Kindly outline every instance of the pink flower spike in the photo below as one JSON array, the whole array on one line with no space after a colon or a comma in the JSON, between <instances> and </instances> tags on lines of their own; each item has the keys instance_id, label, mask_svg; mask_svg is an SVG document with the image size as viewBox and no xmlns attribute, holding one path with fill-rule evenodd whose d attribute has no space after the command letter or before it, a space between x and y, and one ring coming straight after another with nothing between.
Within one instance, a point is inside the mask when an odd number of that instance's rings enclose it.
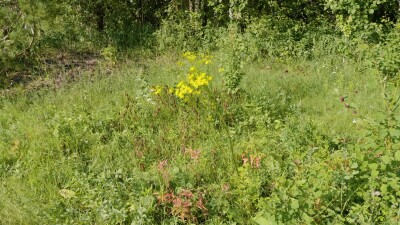
<instances>
[{"instance_id":1,"label":"pink flower spike","mask_svg":"<svg viewBox=\"0 0 400 225\"><path fill-rule=\"evenodd\" d=\"M255 163L256 165L255 166L256 168L260 168L261 156L256 158Z\"/></svg>"},{"instance_id":2,"label":"pink flower spike","mask_svg":"<svg viewBox=\"0 0 400 225\"><path fill-rule=\"evenodd\" d=\"M247 165L248 159L249 158L243 158L243 166Z\"/></svg>"},{"instance_id":3,"label":"pink flower spike","mask_svg":"<svg viewBox=\"0 0 400 225\"><path fill-rule=\"evenodd\" d=\"M250 164L253 168L254 164L254 156L252 155L250 155Z\"/></svg>"},{"instance_id":4,"label":"pink flower spike","mask_svg":"<svg viewBox=\"0 0 400 225\"><path fill-rule=\"evenodd\" d=\"M197 160L200 156L200 150L193 150L190 152L190 156L192 160Z\"/></svg>"},{"instance_id":5,"label":"pink flower spike","mask_svg":"<svg viewBox=\"0 0 400 225\"><path fill-rule=\"evenodd\" d=\"M167 164L167 159L164 160L159 162L158 166L158 170L161 171L163 171L165 167L166 167L168 163Z\"/></svg>"}]
</instances>

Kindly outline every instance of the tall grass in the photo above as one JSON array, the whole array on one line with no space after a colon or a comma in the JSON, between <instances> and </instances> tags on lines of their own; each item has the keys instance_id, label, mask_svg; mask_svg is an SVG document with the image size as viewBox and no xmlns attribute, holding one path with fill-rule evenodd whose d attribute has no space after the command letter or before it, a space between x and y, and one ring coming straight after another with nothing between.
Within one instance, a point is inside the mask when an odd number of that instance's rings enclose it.
<instances>
[{"instance_id":1,"label":"tall grass","mask_svg":"<svg viewBox=\"0 0 400 225\"><path fill-rule=\"evenodd\" d=\"M175 85L182 77L182 70L175 64L179 59L175 54L136 62L128 62L110 73L100 67L96 74L85 76L78 82L58 89L50 89L41 92L2 97L0 111L0 223L7 224L109 224L129 223L138 224L191 223L222 224L236 222L240 224L256 223L262 217L256 217L265 209L274 208L276 215L284 215L283 210L286 201L296 213L290 214L292 218L280 218L284 221L305 221L294 200L279 201L275 198L279 185L290 189L290 180L302 179L306 182L314 182L315 177L302 175L325 167L330 159L342 162L343 158L335 153L344 151L348 142L357 141L359 131L367 127L366 120L375 117L376 111L382 107L382 88L379 84L379 78L371 71L361 73L356 62L338 56L322 57L311 61L303 60L280 61L262 60L244 65L245 74L240 94L227 96L222 90L223 79L218 72L220 62L217 56L209 69L214 79L209 92L210 99L215 102L215 107L182 106L173 96L157 97L150 90L157 85ZM338 201L334 195L331 203L323 202L325 208L313 215L313 222L340 221L346 214L328 214L331 205ZM327 182L336 189L334 178L326 174ZM188 204L177 205L178 199ZM261 164L255 164L258 157ZM276 204L268 207L262 204Z\"/></svg>"}]
</instances>

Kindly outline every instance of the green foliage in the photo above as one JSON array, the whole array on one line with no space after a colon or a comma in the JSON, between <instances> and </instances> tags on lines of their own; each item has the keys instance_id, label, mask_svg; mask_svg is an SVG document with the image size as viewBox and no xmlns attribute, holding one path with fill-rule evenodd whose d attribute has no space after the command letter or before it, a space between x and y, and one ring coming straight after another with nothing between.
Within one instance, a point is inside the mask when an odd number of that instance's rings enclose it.
<instances>
[{"instance_id":1,"label":"green foliage","mask_svg":"<svg viewBox=\"0 0 400 225\"><path fill-rule=\"evenodd\" d=\"M112 47L113 46L109 46L107 47L102 49L102 51L100 53L102 57L103 57L106 62L112 65L116 63L117 59L116 58L117 51L116 48Z\"/></svg>"},{"instance_id":2,"label":"green foliage","mask_svg":"<svg viewBox=\"0 0 400 225\"><path fill-rule=\"evenodd\" d=\"M356 37L368 40L377 41L384 30L394 22L395 22L397 17L395 9L399 7L398 2L392 0L383 0L353 1L345 0L337 1L327 0L325 7L330 9L336 15L336 22L338 27L345 37Z\"/></svg>"},{"instance_id":3,"label":"green foliage","mask_svg":"<svg viewBox=\"0 0 400 225\"><path fill-rule=\"evenodd\" d=\"M248 0L118 1L42 1L8 0L0 3L0 75L4 88L17 81L19 76L31 77L44 72L43 81L51 87L25 91L23 86L1 92L0 100L0 223L16 224L399 224L400 175L399 56L398 2L394 0L344 0L252 1ZM101 58L85 73L79 62L74 70L66 61L63 50L79 53L84 50ZM76 82L61 87L58 82L68 72L79 76ZM163 54L153 58L138 51L123 55L137 47ZM52 72L43 64L60 64L61 69ZM174 51L183 52L183 60L175 55Z\"/></svg>"},{"instance_id":4,"label":"green foliage","mask_svg":"<svg viewBox=\"0 0 400 225\"><path fill-rule=\"evenodd\" d=\"M400 61L399 57L400 45L400 26L398 23L391 33L387 35L386 39L381 45L377 47L376 67L382 72L383 76L388 79L397 80L400 78Z\"/></svg>"},{"instance_id":5,"label":"green foliage","mask_svg":"<svg viewBox=\"0 0 400 225\"><path fill-rule=\"evenodd\" d=\"M29 1L6 1L1 3L0 16L1 16L0 29L2 32L0 42L0 71L3 75L10 67L12 67L14 62L29 57L31 57L35 50L36 44L41 37L42 32L41 28L41 24L46 16L43 3L40 1L33 3Z\"/></svg>"},{"instance_id":6,"label":"green foliage","mask_svg":"<svg viewBox=\"0 0 400 225\"><path fill-rule=\"evenodd\" d=\"M163 20L160 29L156 31L156 36L158 43L159 49L162 51L170 49L175 49L179 51L198 50L205 41L206 28L202 26L201 17L199 13L195 12L169 12L169 18Z\"/></svg>"},{"instance_id":7,"label":"green foliage","mask_svg":"<svg viewBox=\"0 0 400 225\"><path fill-rule=\"evenodd\" d=\"M358 144L353 145L354 150L352 164L353 175L349 179L354 183L359 184L354 197L361 200L352 207L347 220L350 222L367 222L380 223L385 222L394 223L398 223L398 218L399 180L399 162L400 158L399 147L400 147L399 118L396 113L399 106L398 88L388 85L385 95L386 109L379 114L376 120L372 121L368 129Z\"/></svg>"},{"instance_id":8,"label":"green foliage","mask_svg":"<svg viewBox=\"0 0 400 225\"><path fill-rule=\"evenodd\" d=\"M166 2L158 2L153 0L133 1L125 1L119 2L107 0L93 1L81 1L71 0L66 3L74 7L75 7L81 16L82 21L78 21L88 26L87 27L97 31L103 41L120 46L136 46L135 42L142 41L142 38L147 37L151 31L150 26L156 26L158 22L159 11L164 9L166 6Z\"/></svg>"},{"instance_id":9,"label":"green foliage","mask_svg":"<svg viewBox=\"0 0 400 225\"><path fill-rule=\"evenodd\" d=\"M333 1L329 0L267 1L232 0L228 1L210 0L159 1L149 0L116 2L108 0L94 1L81 1L71 0L60 3L53 1L26 1L8 0L1 3L0 15L4 18L0 22L1 37L0 42L0 60L2 86L6 87L13 83L46 73L45 65L58 49L73 51L84 51L98 52L110 44L120 51L128 51L134 48L145 48L153 50L203 51L220 50L229 54L230 44L240 43L241 52L234 61L243 61L257 59L267 56L281 58L313 58L325 53L327 43L332 50L357 58L353 53L358 44L376 44L383 42L386 50L380 54L378 66L385 76L393 76L396 62L391 55L395 55L396 32L393 28L398 19L398 0L371 0L365 1L349 0ZM237 74L232 76L237 78L241 76ZM232 36L233 26L236 30ZM237 67L231 70L238 71Z\"/></svg>"},{"instance_id":10,"label":"green foliage","mask_svg":"<svg viewBox=\"0 0 400 225\"><path fill-rule=\"evenodd\" d=\"M149 59L138 64L128 63L125 67L111 66L106 63L98 67L113 68L113 76L106 76L107 70L99 68L98 77L89 76L70 86L47 92L24 94L1 98L0 185L7 194L4 203L0 205L0 215L8 216L8 222L80 224L78 223L135 223L139 224L172 223L216 224L236 223L241 224L256 223L261 224L396 223L398 195L398 117L395 111L398 104L398 90L394 85L387 88L387 108L382 118L373 123L380 114L374 110L381 107L379 91L385 91L378 85L377 76L368 72L361 74L366 82L361 82L356 67L363 62L344 62L329 58L312 61L281 62L277 61L249 62L242 64L246 74L240 82L241 91L233 96L224 89L225 75L219 73L220 67L228 68L231 58L186 52L184 63L172 57ZM200 93L184 101L174 92L181 81ZM234 46L240 57L248 56L244 40L238 37ZM200 86L202 73L213 76L209 84ZM103 49L104 57L114 57L114 48ZM339 94L348 95L343 103L335 88ZM354 115L347 102L359 112Z\"/></svg>"},{"instance_id":11,"label":"green foliage","mask_svg":"<svg viewBox=\"0 0 400 225\"><path fill-rule=\"evenodd\" d=\"M221 39L221 43L218 44L221 46L222 51L226 57L224 65L220 70L224 78L224 84L228 93L231 94L235 94L239 91L239 87L242 79L244 75L243 68L245 61L252 50L246 42L247 41L246 37L238 32L236 24L232 24L229 28L225 38Z\"/></svg>"}]
</instances>

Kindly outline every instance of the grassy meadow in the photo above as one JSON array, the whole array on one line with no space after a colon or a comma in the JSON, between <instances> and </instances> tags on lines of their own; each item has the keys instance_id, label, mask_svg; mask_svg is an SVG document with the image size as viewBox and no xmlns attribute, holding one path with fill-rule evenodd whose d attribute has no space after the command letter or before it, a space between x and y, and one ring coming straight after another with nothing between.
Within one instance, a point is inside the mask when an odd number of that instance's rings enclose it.
<instances>
[{"instance_id":1,"label":"grassy meadow","mask_svg":"<svg viewBox=\"0 0 400 225\"><path fill-rule=\"evenodd\" d=\"M0 225L83 224L112 224L151 225L155 224L254 225L338 225L400 224L400 0L267 0L131 0L127 1L95 0L80 1L76 0L0 0Z\"/></svg>"},{"instance_id":2,"label":"grassy meadow","mask_svg":"<svg viewBox=\"0 0 400 225\"><path fill-rule=\"evenodd\" d=\"M399 141L397 115L390 112L392 103L387 96L396 96L396 88L389 88L374 69L363 69L361 62L337 56L322 57L310 60L259 60L243 64L243 78L236 93L225 92L224 67L226 61L223 54L215 53L194 58L189 55L167 54L128 61L111 66L106 62L98 64L93 72L83 74L79 80L59 87L51 87L33 91L3 91L0 103L0 224L300 224L371 224L383 221L388 224L399 223L398 193ZM193 86L190 74L194 74L198 87ZM193 88L193 92L182 90L184 84Z\"/></svg>"}]
</instances>

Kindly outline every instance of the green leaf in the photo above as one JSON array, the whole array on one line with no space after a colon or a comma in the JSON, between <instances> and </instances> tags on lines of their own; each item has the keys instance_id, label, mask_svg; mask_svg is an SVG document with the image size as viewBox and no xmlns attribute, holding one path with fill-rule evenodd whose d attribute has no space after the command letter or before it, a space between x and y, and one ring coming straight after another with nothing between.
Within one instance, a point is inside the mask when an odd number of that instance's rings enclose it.
<instances>
[{"instance_id":1,"label":"green leaf","mask_svg":"<svg viewBox=\"0 0 400 225\"><path fill-rule=\"evenodd\" d=\"M359 44L358 47L360 50L365 50L369 48L368 44Z\"/></svg>"},{"instance_id":2,"label":"green leaf","mask_svg":"<svg viewBox=\"0 0 400 225\"><path fill-rule=\"evenodd\" d=\"M372 164L368 164L368 167L372 170L377 170L378 166L378 164L376 163L370 163Z\"/></svg>"},{"instance_id":3,"label":"green leaf","mask_svg":"<svg viewBox=\"0 0 400 225\"><path fill-rule=\"evenodd\" d=\"M381 157L382 162L387 165L391 163L391 158L389 156L385 155Z\"/></svg>"},{"instance_id":4,"label":"green leaf","mask_svg":"<svg viewBox=\"0 0 400 225\"><path fill-rule=\"evenodd\" d=\"M291 208L294 209L298 209L299 207L299 203L297 199L292 199L291 204Z\"/></svg>"},{"instance_id":5,"label":"green leaf","mask_svg":"<svg viewBox=\"0 0 400 225\"><path fill-rule=\"evenodd\" d=\"M261 211L263 212L256 213L258 214L254 217L252 219L256 224L263 225L277 225L278 223L276 221L274 216L269 213L265 212Z\"/></svg>"},{"instance_id":6,"label":"green leaf","mask_svg":"<svg viewBox=\"0 0 400 225\"><path fill-rule=\"evenodd\" d=\"M369 11L369 14L373 14L374 13L374 9L369 9L368 13Z\"/></svg>"},{"instance_id":7,"label":"green leaf","mask_svg":"<svg viewBox=\"0 0 400 225\"><path fill-rule=\"evenodd\" d=\"M304 220L306 223L307 224L312 224L314 221L314 219L308 215L306 214L308 213L303 213L303 215L302 215Z\"/></svg>"},{"instance_id":8,"label":"green leaf","mask_svg":"<svg viewBox=\"0 0 400 225\"><path fill-rule=\"evenodd\" d=\"M378 176L379 175L379 171L375 170L371 171L371 176L374 178Z\"/></svg>"},{"instance_id":9,"label":"green leaf","mask_svg":"<svg viewBox=\"0 0 400 225\"><path fill-rule=\"evenodd\" d=\"M254 222L259 225L272 225L276 224L274 222L267 219L263 217L259 216L254 218Z\"/></svg>"},{"instance_id":10,"label":"green leaf","mask_svg":"<svg viewBox=\"0 0 400 225\"><path fill-rule=\"evenodd\" d=\"M385 184L383 184L380 189L383 194L386 194L388 192L387 188L389 187Z\"/></svg>"},{"instance_id":11,"label":"green leaf","mask_svg":"<svg viewBox=\"0 0 400 225\"><path fill-rule=\"evenodd\" d=\"M66 189L61 189L60 191L59 189L59 193L63 198L68 199L74 197L76 193L73 191Z\"/></svg>"},{"instance_id":12,"label":"green leaf","mask_svg":"<svg viewBox=\"0 0 400 225\"><path fill-rule=\"evenodd\" d=\"M396 129L390 129L389 131L391 136L394 137L398 138L399 136L400 138L400 130Z\"/></svg>"},{"instance_id":13,"label":"green leaf","mask_svg":"<svg viewBox=\"0 0 400 225\"><path fill-rule=\"evenodd\" d=\"M395 154L394 156L396 161L400 161L400 150L398 150Z\"/></svg>"},{"instance_id":14,"label":"green leaf","mask_svg":"<svg viewBox=\"0 0 400 225\"><path fill-rule=\"evenodd\" d=\"M353 164L352 162L351 168L354 169L358 168L358 163L354 162Z\"/></svg>"},{"instance_id":15,"label":"green leaf","mask_svg":"<svg viewBox=\"0 0 400 225\"><path fill-rule=\"evenodd\" d=\"M387 130L386 129L384 130L379 130L378 134L379 138L383 139L387 137L389 134Z\"/></svg>"}]
</instances>

